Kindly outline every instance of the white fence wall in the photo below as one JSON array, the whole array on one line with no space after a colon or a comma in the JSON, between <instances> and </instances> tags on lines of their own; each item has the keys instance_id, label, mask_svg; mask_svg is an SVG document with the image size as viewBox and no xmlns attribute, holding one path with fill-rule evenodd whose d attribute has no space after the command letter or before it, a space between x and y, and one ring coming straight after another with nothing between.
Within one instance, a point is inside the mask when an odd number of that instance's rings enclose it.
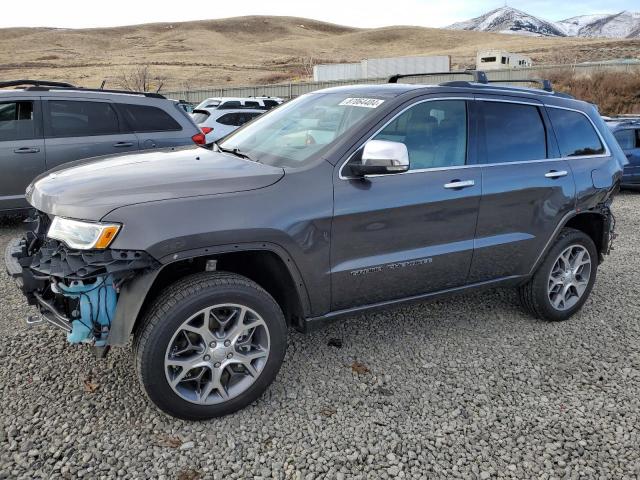
<instances>
[{"instance_id":1,"label":"white fence wall","mask_svg":"<svg viewBox=\"0 0 640 480\"><path fill-rule=\"evenodd\" d=\"M238 97L261 96L273 96L288 99L317 90L334 86L358 84L374 84L387 83L388 77L334 81L306 82L249 86L230 87L175 91L161 91L167 98L182 99L192 102L198 103L209 97L228 96ZM598 64L542 66L518 69L498 70L487 72L489 79L507 81L513 79L544 78L549 72L560 71L572 71L578 74L587 75L603 71L634 72L640 72L640 65L626 62L614 63L607 62ZM401 80L407 83L434 84L455 80L463 80L465 76L443 74L429 77L418 76Z\"/></svg>"},{"instance_id":2,"label":"white fence wall","mask_svg":"<svg viewBox=\"0 0 640 480\"><path fill-rule=\"evenodd\" d=\"M314 81L321 81L344 80L355 79L362 78L362 68L361 63L346 63L342 64L326 64L313 66L313 75Z\"/></svg>"},{"instance_id":3,"label":"white fence wall","mask_svg":"<svg viewBox=\"0 0 640 480\"><path fill-rule=\"evenodd\" d=\"M401 57L385 58L367 59L362 61L362 66L363 78L376 78L389 77L396 74L403 74L426 73L446 72L450 71L450 56L414 56L412 57Z\"/></svg>"}]
</instances>

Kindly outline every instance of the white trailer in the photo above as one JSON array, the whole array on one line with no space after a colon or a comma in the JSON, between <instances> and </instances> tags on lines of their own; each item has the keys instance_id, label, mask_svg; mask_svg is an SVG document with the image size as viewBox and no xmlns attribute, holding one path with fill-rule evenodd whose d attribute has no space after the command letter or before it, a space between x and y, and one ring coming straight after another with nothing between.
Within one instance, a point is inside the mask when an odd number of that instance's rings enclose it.
<instances>
[{"instance_id":1,"label":"white trailer","mask_svg":"<svg viewBox=\"0 0 640 480\"><path fill-rule=\"evenodd\" d=\"M514 53L498 50L486 50L477 52L476 63L476 69L481 70L513 69L518 68L524 68L533 66L533 63L530 57Z\"/></svg>"}]
</instances>

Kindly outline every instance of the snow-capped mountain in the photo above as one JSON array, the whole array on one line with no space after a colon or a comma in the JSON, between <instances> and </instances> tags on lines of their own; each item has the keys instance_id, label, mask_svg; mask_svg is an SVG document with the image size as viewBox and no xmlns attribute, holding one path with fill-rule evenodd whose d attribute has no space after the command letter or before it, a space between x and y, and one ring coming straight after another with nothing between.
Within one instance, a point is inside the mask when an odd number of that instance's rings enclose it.
<instances>
[{"instance_id":1,"label":"snow-capped mountain","mask_svg":"<svg viewBox=\"0 0 640 480\"><path fill-rule=\"evenodd\" d=\"M624 11L614 14L601 14L577 16L557 22L548 21L511 7L502 7L470 20L453 24L447 28L452 29L481 31L542 36L566 36L589 37L627 38L640 38L640 13Z\"/></svg>"},{"instance_id":2,"label":"snow-capped mountain","mask_svg":"<svg viewBox=\"0 0 640 480\"><path fill-rule=\"evenodd\" d=\"M597 14L593 15L586 15L578 16L563 20L555 23L561 27L568 36L579 36L580 30L589 25L593 23L601 20L609 16L608 14Z\"/></svg>"},{"instance_id":3,"label":"snow-capped mountain","mask_svg":"<svg viewBox=\"0 0 640 480\"><path fill-rule=\"evenodd\" d=\"M482 31L504 33L524 34L542 36L566 36L564 30L553 23L539 18L511 7L504 7L489 12L479 17L467 21L456 23L448 27L449 29Z\"/></svg>"},{"instance_id":4,"label":"snow-capped mountain","mask_svg":"<svg viewBox=\"0 0 640 480\"><path fill-rule=\"evenodd\" d=\"M599 37L622 38L634 38L630 35L640 27L640 13L636 13L625 11L616 14L603 16L587 23L579 29L577 36L584 37ZM567 21L559 22L561 24Z\"/></svg>"}]
</instances>

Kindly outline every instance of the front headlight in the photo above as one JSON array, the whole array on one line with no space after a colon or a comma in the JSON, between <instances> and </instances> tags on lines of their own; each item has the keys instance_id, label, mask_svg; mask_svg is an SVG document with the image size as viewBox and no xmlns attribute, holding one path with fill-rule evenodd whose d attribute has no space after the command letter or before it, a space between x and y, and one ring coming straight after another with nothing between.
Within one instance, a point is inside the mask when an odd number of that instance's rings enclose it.
<instances>
[{"instance_id":1,"label":"front headlight","mask_svg":"<svg viewBox=\"0 0 640 480\"><path fill-rule=\"evenodd\" d=\"M82 250L95 249L105 249L110 245L121 227L119 224L80 221L55 216L47 233L48 238L56 239L66 244L68 247Z\"/></svg>"}]
</instances>

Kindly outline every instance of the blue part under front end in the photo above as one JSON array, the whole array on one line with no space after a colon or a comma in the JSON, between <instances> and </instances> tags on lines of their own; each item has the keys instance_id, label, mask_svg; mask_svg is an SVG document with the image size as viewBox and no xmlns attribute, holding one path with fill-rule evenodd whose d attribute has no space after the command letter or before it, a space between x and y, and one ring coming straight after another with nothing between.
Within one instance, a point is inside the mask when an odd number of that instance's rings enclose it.
<instances>
[{"instance_id":1,"label":"blue part under front end","mask_svg":"<svg viewBox=\"0 0 640 480\"><path fill-rule=\"evenodd\" d=\"M57 285L65 296L79 299L80 317L72 321L72 330L67 336L67 340L73 344L94 341L97 346L105 345L108 332L115 314L117 295L112 275L96 277L94 284L81 281L73 281L68 286L60 284Z\"/></svg>"}]
</instances>

